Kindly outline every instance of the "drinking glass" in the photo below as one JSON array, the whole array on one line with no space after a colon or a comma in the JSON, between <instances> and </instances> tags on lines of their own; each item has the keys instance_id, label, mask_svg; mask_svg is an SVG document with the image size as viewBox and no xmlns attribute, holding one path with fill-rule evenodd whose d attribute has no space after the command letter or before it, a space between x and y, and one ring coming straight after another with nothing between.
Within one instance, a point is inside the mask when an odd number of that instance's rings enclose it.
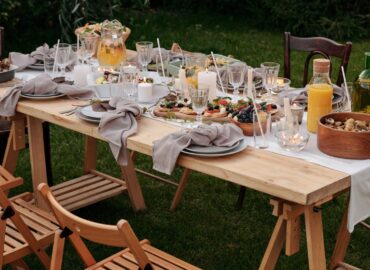
<instances>
[{"instance_id":1,"label":"drinking glass","mask_svg":"<svg viewBox=\"0 0 370 270\"><path fill-rule=\"evenodd\" d=\"M61 71L61 75L64 76L66 67L70 62L71 46L70 44L62 43L60 43L58 49L58 50L56 53L56 60L57 64Z\"/></svg>"},{"instance_id":2,"label":"drinking glass","mask_svg":"<svg viewBox=\"0 0 370 270\"><path fill-rule=\"evenodd\" d=\"M137 95L137 79L136 81L137 73L137 68L134 66L128 65L130 66L126 66L122 67L121 78L120 78L124 91L128 98L134 100L136 95Z\"/></svg>"},{"instance_id":3,"label":"drinking glass","mask_svg":"<svg viewBox=\"0 0 370 270\"><path fill-rule=\"evenodd\" d=\"M148 71L147 67L148 65L151 61L151 57L152 53L153 43L148 41L142 41L136 43L136 48L138 55L138 62L141 64L143 71L147 72Z\"/></svg>"},{"instance_id":4,"label":"drinking glass","mask_svg":"<svg viewBox=\"0 0 370 270\"><path fill-rule=\"evenodd\" d=\"M191 88L190 90L190 94L192 105L192 109L197 113L196 122L196 126L199 126L202 122L202 114L207 107L208 102L209 90L208 88L200 88L202 89Z\"/></svg>"},{"instance_id":5,"label":"drinking glass","mask_svg":"<svg viewBox=\"0 0 370 270\"><path fill-rule=\"evenodd\" d=\"M170 53L167 51L161 50L161 56L158 51L154 56L155 63L156 67L156 70L160 77L162 77L162 81L164 81L165 77L168 77L168 64L170 60ZM162 67L162 63L163 61L163 70ZM161 60L162 57L162 61Z\"/></svg>"},{"instance_id":6,"label":"drinking glass","mask_svg":"<svg viewBox=\"0 0 370 270\"><path fill-rule=\"evenodd\" d=\"M53 76L53 72L54 64L55 59L54 56L50 56L46 55L44 57L44 72L51 76Z\"/></svg>"},{"instance_id":7,"label":"drinking glass","mask_svg":"<svg viewBox=\"0 0 370 270\"><path fill-rule=\"evenodd\" d=\"M233 95L236 102L238 100L239 88L242 84L244 82L246 67L247 67L245 63L241 62L235 62L233 63L228 65L227 68L229 82L233 87L234 88Z\"/></svg>"},{"instance_id":8,"label":"drinking glass","mask_svg":"<svg viewBox=\"0 0 370 270\"><path fill-rule=\"evenodd\" d=\"M253 111L253 127L254 147L256 148L263 149L268 148L269 144L269 140L271 129L271 115L268 113L259 113L257 118L257 114ZM262 133L261 131L262 128Z\"/></svg>"},{"instance_id":9,"label":"drinking glass","mask_svg":"<svg viewBox=\"0 0 370 270\"><path fill-rule=\"evenodd\" d=\"M265 88L266 88L268 95L267 100L271 100L271 90L277 87L277 79L279 71L280 66L278 63L272 62L265 62L261 64L262 72L263 83Z\"/></svg>"},{"instance_id":10,"label":"drinking glass","mask_svg":"<svg viewBox=\"0 0 370 270\"><path fill-rule=\"evenodd\" d=\"M87 62L90 66L92 56L96 53L97 47L99 41L99 37L90 35L91 36L84 36L80 38L81 43L81 47L83 60Z\"/></svg>"}]
</instances>

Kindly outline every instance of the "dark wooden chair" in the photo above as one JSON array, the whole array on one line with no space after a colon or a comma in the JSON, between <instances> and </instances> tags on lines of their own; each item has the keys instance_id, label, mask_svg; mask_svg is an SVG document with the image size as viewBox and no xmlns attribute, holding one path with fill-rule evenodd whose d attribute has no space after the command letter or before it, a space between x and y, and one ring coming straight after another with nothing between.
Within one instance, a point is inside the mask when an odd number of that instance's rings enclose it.
<instances>
[{"instance_id":1,"label":"dark wooden chair","mask_svg":"<svg viewBox=\"0 0 370 270\"><path fill-rule=\"evenodd\" d=\"M303 82L302 86L306 85L308 81L308 73L310 61L312 60L315 55L319 55L325 58L330 60L332 63L332 57L339 58L341 61L337 77L335 83L340 86L343 81L343 77L340 68L342 65L345 71L346 71L350 56L352 48L352 42L347 42L344 44L340 44L334 41L327 38L321 37L314 37L304 38L290 35L290 32L284 32L284 77L291 79L291 51L307 52L308 54L305 61L304 67Z\"/></svg>"},{"instance_id":2,"label":"dark wooden chair","mask_svg":"<svg viewBox=\"0 0 370 270\"><path fill-rule=\"evenodd\" d=\"M4 49L4 27L1 27L0 25L0 58L1 60L3 55Z\"/></svg>"}]
</instances>

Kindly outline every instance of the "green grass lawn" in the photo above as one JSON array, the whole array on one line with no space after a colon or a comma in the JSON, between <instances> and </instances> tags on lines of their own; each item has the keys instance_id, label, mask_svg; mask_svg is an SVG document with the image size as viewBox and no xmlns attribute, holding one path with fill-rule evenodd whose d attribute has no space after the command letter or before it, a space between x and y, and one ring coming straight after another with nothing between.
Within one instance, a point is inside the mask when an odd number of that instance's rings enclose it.
<instances>
[{"instance_id":1,"label":"green grass lawn","mask_svg":"<svg viewBox=\"0 0 370 270\"><path fill-rule=\"evenodd\" d=\"M105 223L115 224L121 217L128 220L140 239L149 238L153 245L205 269L257 269L276 221L276 217L272 216L269 204L269 196L252 190L247 191L243 209L236 211L235 206L239 187L209 176L193 172L179 208L173 213L168 210L176 188L139 175L148 210L140 213L133 212L127 195L122 195L83 209L76 211L77 215L88 219ZM173 42L177 42L186 50L208 53L212 51L226 55L231 54L253 66L257 66L264 61L276 61L283 65L283 32L262 32L255 28L248 27L242 18L212 14L173 13L149 11L145 13L126 12L122 14L122 21L134 31L127 43L128 48L134 48L135 41L160 39L163 47L170 47ZM83 154L83 139L81 135L53 126L51 127L52 160L55 184L82 174ZM345 196L341 197L323 206L323 213L326 253L328 261L335 245L335 237L344 208ZM370 233L359 226L353 234L346 261L364 269L369 269L370 263L369 251ZM58 32L40 31L26 32L16 40L10 40L7 44L7 49L13 48L27 52L44 41L55 42ZM370 41L354 42L347 78L352 81L363 68L363 53L370 50ZM276 269L308 269L306 250L305 234L303 230L301 245L301 252L291 257L281 256ZM100 142L98 169L119 177L119 170L106 144ZM21 153L16 174L25 178L25 185L14 190L12 194L31 190L30 164L28 150ZM299 86L302 78L303 57L293 56L293 86ZM82 265L69 245L65 257L63 269L81 269ZM111 254L115 249L90 244L98 259ZM152 165L149 157L139 155L136 166L150 171ZM29 256L26 260L33 269L42 269L35 256ZM173 176L179 178L181 170L177 169ZM244 164L247 171L249 164Z\"/></svg>"}]
</instances>

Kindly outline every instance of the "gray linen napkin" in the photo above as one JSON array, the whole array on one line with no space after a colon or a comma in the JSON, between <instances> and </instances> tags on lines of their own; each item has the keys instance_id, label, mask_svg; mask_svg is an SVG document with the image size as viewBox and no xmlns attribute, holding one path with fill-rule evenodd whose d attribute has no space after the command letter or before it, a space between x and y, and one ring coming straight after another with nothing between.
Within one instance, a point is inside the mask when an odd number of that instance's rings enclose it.
<instances>
[{"instance_id":1,"label":"gray linen napkin","mask_svg":"<svg viewBox=\"0 0 370 270\"><path fill-rule=\"evenodd\" d=\"M99 132L102 137L108 140L110 148L112 152L114 157L119 165L124 166L128 165L128 154L126 146L127 140L128 137L133 134L137 131L138 126L136 118L142 114L142 110L140 106L132 101L118 97L113 97L108 104L112 107L116 109L110 110L103 114L99 126Z\"/></svg>"},{"instance_id":2,"label":"gray linen napkin","mask_svg":"<svg viewBox=\"0 0 370 270\"><path fill-rule=\"evenodd\" d=\"M156 170L170 175L175 167L177 159L181 151L190 145L209 146L213 145L218 146L231 146L237 142L244 138L243 134L240 128L233 124L227 124L223 125L217 124L211 125L201 125L200 127L190 130L185 130L173 133L159 140L154 141L153 150L153 168Z\"/></svg>"},{"instance_id":3,"label":"gray linen napkin","mask_svg":"<svg viewBox=\"0 0 370 270\"><path fill-rule=\"evenodd\" d=\"M49 44L45 44L39 47L34 51L29 54L24 54L17 52L10 52L9 54L12 64L18 66L17 71L20 71L26 68L31 65L35 64L37 62L43 62L44 56L49 56L53 54L54 53L54 49L50 49L48 45Z\"/></svg>"},{"instance_id":4,"label":"gray linen napkin","mask_svg":"<svg viewBox=\"0 0 370 270\"><path fill-rule=\"evenodd\" d=\"M0 99L0 116L13 116L15 113L15 109L21 93L26 94L44 94L56 92L63 93L72 98L87 99L93 97L94 93L91 89L86 89L71 85L63 84L58 84L52 80L50 76L46 74L41 74L25 83L24 85L19 85L12 88L7 91Z\"/></svg>"}]
</instances>

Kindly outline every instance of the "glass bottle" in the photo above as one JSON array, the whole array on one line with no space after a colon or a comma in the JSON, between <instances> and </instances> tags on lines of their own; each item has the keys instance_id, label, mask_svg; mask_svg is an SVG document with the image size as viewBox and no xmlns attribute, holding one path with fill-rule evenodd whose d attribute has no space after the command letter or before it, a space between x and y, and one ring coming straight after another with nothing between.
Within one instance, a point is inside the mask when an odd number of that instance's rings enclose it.
<instances>
[{"instance_id":1,"label":"glass bottle","mask_svg":"<svg viewBox=\"0 0 370 270\"><path fill-rule=\"evenodd\" d=\"M101 67L108 69L118 69L122 62L126 60L126 49L124 41L122 37L124 28L120 22L116 20L110 21L107 20L102 23L101 30L101 38L97 54L97 58Z\"/></svg>"},{"instance_id":2,"label":"glass bottle","mask_svg":"<svg viewBox=\"0 0 370 270\"><path fill-rule=\"evenodd\" d=\"M351 98L352 102L352 110L356 112L360 112L369 113L370 115L370 52L366 52L365 55L365 68L360 74L354 84L354 88L352 92Z\"/></svg>"},{"instance_id":3,"label":"glass bottle","mask_svg":"<svg viewBox=\"0 0 370 270\"><path fill-rule=\"evenodd\" d=\"M308 92L308 107L307 124L307 128L309 132L316 133L318 126L318 122L320 118L324 115L328 114L332 111L332 107L333 87L329 76L330 66L330 61L327 59L315 59L313 62L313 76L308 85L307 84Z\"/></svg>"}]
</instances>

